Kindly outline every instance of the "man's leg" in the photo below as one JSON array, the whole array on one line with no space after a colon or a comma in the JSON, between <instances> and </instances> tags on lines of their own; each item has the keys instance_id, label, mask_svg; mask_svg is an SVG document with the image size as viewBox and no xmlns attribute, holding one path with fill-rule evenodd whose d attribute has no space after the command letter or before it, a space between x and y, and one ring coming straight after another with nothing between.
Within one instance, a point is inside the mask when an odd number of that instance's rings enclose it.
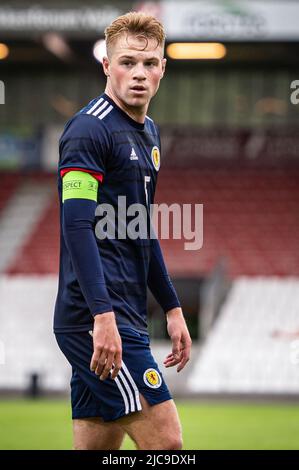
<instances>
[{"instance_id":1,"label":"man's leg","mask_svg":"<svg viewBox=\"0 0 299 470\"><path fill-rule=\"evenodd\" d=\"M125 433L123 429L115 422L105 422L100 418L87 418L83 419L73 419L73 434L74 450L117 450L121 447Z\"/></svg>"},{"instance_id":2,"label":"man's leg","mask_svg":"<svg viewBox=\"0 0 299 470\"><path fill-rule=\"evenodd\" d=\"M140 396L142 407L142 411L134 413L127 417L120 418L117 422L121 427L132 439L135 443L138 450L180 450L182 447L182 438L181 427L176 407L173 400L168 400L158 404L150 406L143 396Z\"/></svg>"}]
</instances>

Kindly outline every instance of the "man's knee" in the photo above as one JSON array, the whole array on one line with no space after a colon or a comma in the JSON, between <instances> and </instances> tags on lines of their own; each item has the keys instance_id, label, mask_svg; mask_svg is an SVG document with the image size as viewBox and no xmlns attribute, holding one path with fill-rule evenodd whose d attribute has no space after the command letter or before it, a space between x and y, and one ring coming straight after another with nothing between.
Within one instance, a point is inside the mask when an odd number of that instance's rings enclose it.
<instances>
[{"instance_id":1,"label":"man's knee","mask_svg":"<svg viewBox=\"0 0 299 470\"><path fill-rule=\"evenodd\" d=\"M183 442L181 436L174 436L169 435L162 437L158 440L153 440L152 438L148 439L135 439L135 443L138 450L181 450L183 447Z\"/></svg>"},{"instance_id":2,"label":"man's knee","mask_svg":"<svg viewBox=\"0 0 299 470\"><path fill-rule=\"evenodd\" d=\"M165 437L163 444L163 449L166 450L181 450L183 447L183 443L182 436L180 435L170 435Z\"/></svg>"},{"instance_id":3,"label":"man's knee","mask_svg":"<svg viewBox=\"0 0 299 470\"><path fill-rule=\"evenodd\" d=\"M153 434L136 435L133 437L131 436L135 442L138 450L181 450L183 447L183 441L181 431L180 429L176 430L170 428L161 433Z\"/></svg>"}]
</instances>

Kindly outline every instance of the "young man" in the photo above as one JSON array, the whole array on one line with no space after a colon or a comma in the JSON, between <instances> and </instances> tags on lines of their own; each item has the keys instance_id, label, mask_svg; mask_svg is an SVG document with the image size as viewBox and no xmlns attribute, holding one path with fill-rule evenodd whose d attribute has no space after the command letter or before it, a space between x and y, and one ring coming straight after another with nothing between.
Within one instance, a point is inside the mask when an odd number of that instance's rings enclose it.
<instances>
[{"instance_id":1,"label":"young man","mask_svg":"<svg viewBox=\"0 0 299 470\"><path fill-rule=\"evenodd\" d=\"M146 217L150 218L149 206L153 201L160 160L160 138L155 124L146 114L151 99L156 93L164 73L166 61L163 57L165 35L162 26L155 18L141 13L132 12L116 19L106 30L107 57L102 62L107 81L105 93L93 100L67 123L60 141L59 188L61 215L61 247L59 285L55 310L54 329L59 346L72 366L71 390L74 443L75 449L119 449L126 432L133 439L138 449L180 449L182 445L181 427L175 405L150 350L146 314L146 290L148 285L166 314L168 332L172 342L172 351L164 361L165 368L178 365L178 372L185 366L190 356L191 340L176 293L166 270L158 240L148 236L139 238L119 236L123 227L118 226L116 237L97 237L97 227L103 213L98 212L98 207L113 207L117 212L119 196L125 197L127 207L133 204L142 204L146 209ZM115 227L123 214L117 213Z\"/></svg>"}]
</instances>

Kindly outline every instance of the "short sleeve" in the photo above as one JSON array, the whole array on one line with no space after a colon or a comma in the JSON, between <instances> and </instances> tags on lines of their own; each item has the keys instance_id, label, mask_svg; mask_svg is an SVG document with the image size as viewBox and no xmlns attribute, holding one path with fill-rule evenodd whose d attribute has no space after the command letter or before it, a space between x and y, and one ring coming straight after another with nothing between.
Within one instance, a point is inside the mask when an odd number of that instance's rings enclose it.
<instances>
[{"instance_id":1,"label":"short sleeve","mask_svg":"<svg viewBox=\"0 0 299 470\"><path fill-rule=\"evenodd\" d=\"M111 146L109 134L104 124L98 119L93 116L85 114L78 114L68 122L60 139L59 146L59 152L60 156L59 165L59 171L72 168L80 169L97 174L105 175L107 159L111 153Z\"/></svg>"}]
</instances>

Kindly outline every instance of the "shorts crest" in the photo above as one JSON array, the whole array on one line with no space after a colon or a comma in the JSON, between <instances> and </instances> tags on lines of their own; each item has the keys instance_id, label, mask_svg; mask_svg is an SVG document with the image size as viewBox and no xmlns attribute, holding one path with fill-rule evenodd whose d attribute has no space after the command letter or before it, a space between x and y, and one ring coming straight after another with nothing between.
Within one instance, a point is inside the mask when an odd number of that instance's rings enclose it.
<instances>
[{"instance_id":1,"label":"shorts crest","mask_svg":"<svg viewBox=\"0 0 299 470\"><path fill-rule=\"evenodd\" d=\"M152 388L158 388L161 386L162 382L161 376L160 375L158 371L152 368L145 370L143 377L144 383L148 386Z\"/></svg>"}]
</instances>

